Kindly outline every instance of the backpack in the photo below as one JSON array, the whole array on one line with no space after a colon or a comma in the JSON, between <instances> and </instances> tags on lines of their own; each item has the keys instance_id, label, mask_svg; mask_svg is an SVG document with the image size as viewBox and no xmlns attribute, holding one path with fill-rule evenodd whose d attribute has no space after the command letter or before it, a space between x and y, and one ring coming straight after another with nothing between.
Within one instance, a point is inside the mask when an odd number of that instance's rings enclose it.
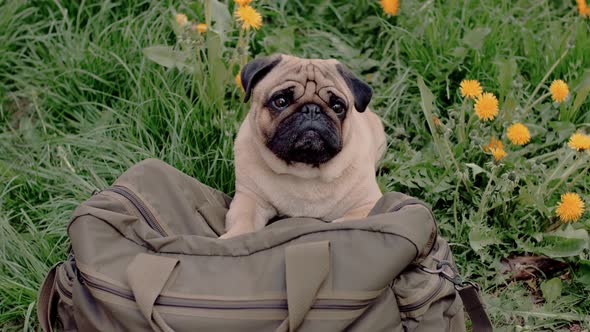
<instances>
[{"instance_id":1,"label":"backpack","mask_svg":"<svg viewBox=\"0 0 590 332\"><path fill-rule=\"evenodd\" d=\"M398 193L386 193L365 219L332 224L309 218L289 218L276 221L260 231L226 240L217 239L224 231L225 216L231 200L228 196L205 185L159 160L148 159L130 168L110 187L95 194L75 210L67 229L72 248L69 258L50 270L40 290L38 305L38 319L44 331L53 331L55 326L64 331L277 331L465 331L464 306L468 308L475 331L491 331L491 325L483 309L475 285L461 281L456 271L449 246L437 233L436 223L430 209L417 199Z\"/></svg>"}]
</instances>

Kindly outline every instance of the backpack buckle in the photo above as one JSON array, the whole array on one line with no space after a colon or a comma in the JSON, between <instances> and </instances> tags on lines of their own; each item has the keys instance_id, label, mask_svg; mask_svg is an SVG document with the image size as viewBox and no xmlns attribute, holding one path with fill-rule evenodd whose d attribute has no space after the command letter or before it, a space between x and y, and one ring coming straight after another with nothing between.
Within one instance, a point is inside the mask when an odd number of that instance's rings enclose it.
<instances>
[{"instance_id":1,"label":"backpack buckle","mask_svg":"<svg viewBox=\"0 0 590 332\"><path fill-rule=\"evenodd\" d=\"M464 282L458 271L450 261L445 260L441 260L437 265L437 269L441 269L440 275L454 284L455 288L463 286ZM451 269L452 273L452 275L443 270L447 266Z\"/></svg>"}]
</instances>

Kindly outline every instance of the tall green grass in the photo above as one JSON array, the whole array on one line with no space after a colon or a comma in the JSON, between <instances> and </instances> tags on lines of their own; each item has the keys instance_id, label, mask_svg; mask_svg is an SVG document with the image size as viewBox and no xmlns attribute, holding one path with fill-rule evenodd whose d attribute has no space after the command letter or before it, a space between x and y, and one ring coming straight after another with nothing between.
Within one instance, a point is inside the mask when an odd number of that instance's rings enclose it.
<instances>
[{"instance_id":1,"label":"tall green grass","mask_svg":"<svg viewBox=\"0 0 590 332\"><path fill-rule=\"evenodd\" d=\"M232 142L246 109L230 72L223 79L224 92L218 96L211 90L217 78L195 75L181 70L164 68L146 59L141 49L156 44L174 45L176 39L170 24L175 11L187 12L190 18L204 20L203 4L176 1L70 2L34 2L14 0L0 3L0 207L0 326L6 330L36 330L35 309L37 290L48 268L65 257L68 243L65 231L70 212L95 190L106 187L129 166L147 157L158 157L213 187L232 194L233 182ZM264 15L264 25L251 39L250 56L281 51L305 57L338 58L371 84L376 94L371 106L384 120L390 146L380 168L379 179L383 189L407 192L432 204L444 235L451 241L462 272L482 284L493 321L499 326L524 326L529 329L553 329L574 324L588 325L588 289L571 278L579 270L577 260L568 260L572 272L564 275L563 295L556 301L534 305L535 285L508 281L500 273L500 259L513 252L527 252L516 244L539 232L543 223L494 223L493 215L512 213L501 206L514 207L503 199L484 221L498 239L481 250L474 250L468 234L477 221L471 218L489 177L472 175L464 164L470 162L487 169L488 156L476 149L485 129L478 127L468 142L458 142L452 134L446 134L455 155L462 156L460 173L439 157L422 107L423 97L416 82L421 76L435 99L432 111L451 127L455 110L462 102L457 89L462 78L479 79L488 91L498 94L503 111L517 110L565 50L570 49L550 77L566 79L572 89L581 82L590 63L590 22L577 14L574 1L526 1L522 0L474 1L403 1L398 17L384 16L377 1L350 0L346 1L255 0L254 5ZM588 129L590 104L586 99L579 111L564 120L571 132L576 128ZM552 108L545 104L533 120L540 127L533 132L547 136L543 126L549 126ZM458 179L462 176L473 176L472 185L479 195L469 196ZM558 149L567 137L556 137L539 154ZM230 30L225 46L230 52L237 42L237 32ZM575 188L588 198L588 177L584 176ZM515 163L519 175L530 171L521 164ZM585 230L590 227L586 216L578 225ZM589 260L587 249L577 259ZM543 174L543 170L533 170L531 174Z\"/></svg>"}]
</instances>

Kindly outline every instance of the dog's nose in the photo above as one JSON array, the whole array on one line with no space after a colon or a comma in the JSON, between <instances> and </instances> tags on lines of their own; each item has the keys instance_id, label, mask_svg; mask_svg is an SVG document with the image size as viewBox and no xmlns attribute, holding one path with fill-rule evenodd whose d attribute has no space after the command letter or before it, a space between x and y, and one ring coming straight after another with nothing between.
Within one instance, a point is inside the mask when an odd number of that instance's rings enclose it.
<instances>
[{"instance_id":1,"label":"dog's nose","mask_svg":"<svg viewBox=\"0 0 590 332\"><path fill-rule=\"evenodd\" d=\"M316 104L310 103L311 104L306 104L302 106L301 111L307 118L312 119L319 117L321 110L320 106Z\"/></svg>"}]
</instances>

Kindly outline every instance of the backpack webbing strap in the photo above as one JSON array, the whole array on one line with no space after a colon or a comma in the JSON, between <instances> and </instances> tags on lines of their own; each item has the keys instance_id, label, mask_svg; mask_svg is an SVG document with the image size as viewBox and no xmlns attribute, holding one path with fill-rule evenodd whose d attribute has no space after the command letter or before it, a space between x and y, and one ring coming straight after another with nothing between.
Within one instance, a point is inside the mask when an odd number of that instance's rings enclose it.
<instances>
[{"instance_id":1,"label":"backpack webbing strap","mask_svg":"<svg viewBox=\"0 0 590 332\"><path fill-rule=\"evenodd\" d=\"M434 259L438 262L435 269L430 269L422 265L419 266L422 271L433 274L437 274L451 282L457 291L472 322L472 330L475 332L492 332L493 328L485 309L479 294L479 289L478 285L470 281L464 281L456 268L451 261ZM449 267L453 274L450 274L445 271L445 267Z\"/></svg>"},{"instance_id":2,"label":"backpack webbing strap","mask_svg":"<svg viewBox=\"0 0 590 332\"><path fill-rule=\"evenodd\" d=\"M492 325L486 313L480 298L478 289L473 283L464 283L463 286L457 287L456 288L462 300L463 304L472 323L472 328L474 332L489 332L493 331Z\"/></svg>"},{"instance_id":3,"label":"backpack webbing strap","mask_svg":"<svg viewBox=\"0 0 590 332\"><path fill-rule=\"evenodd\" d=\"M55 302L57 299L55 295L55 283L57 268L60 264L57 264L49 271L43 283L38 296L37 311L38 320L40 323L41 327L44 332L53 332L53 327L55 323L57 314L55 306Z\"/></svg>"},{"instance_id":4,"label":"backpack webbing strap","mask_svg":"<svg viewBox=\"0 0 590 332\"><path fill-rule=\"evenodd\" d=\"M288 246L285 251L286 275L286 279L288 306L288 317L279 327L276 331L296 331L305 318L315 300L320 289L328 277L330 270L330 245L329 241L321 241L317 242L304 243Z\"/></svg>"}]
</instances>

